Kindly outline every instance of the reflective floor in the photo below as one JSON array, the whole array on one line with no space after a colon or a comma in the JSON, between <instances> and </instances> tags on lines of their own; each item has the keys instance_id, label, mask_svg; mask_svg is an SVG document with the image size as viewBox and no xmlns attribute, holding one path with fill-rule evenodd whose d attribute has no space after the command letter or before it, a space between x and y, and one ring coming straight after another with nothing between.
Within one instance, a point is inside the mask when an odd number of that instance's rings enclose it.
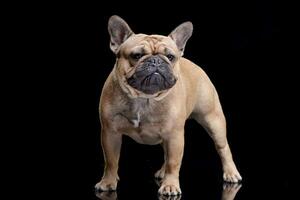
<instances>
[{"instance_id":1,"label":"reflective floor","mask_svg":"<svg viewBox=\"0 0 300 200\"><path fill-rule=\"evenodd\" d=\"M223 184L223 188L222 189L221 194L217 193L218 196L221 196L217 198L219 199L224 200L234 200L238 192L242 186L242 184ZM96 192L95 195L98 198L102 200L112 200L123 199L123 198L127 199L126 194L124 197L120 195L120 198L118 198L119 192ZM185 198L185 195L171 196L157 195L157 198L153 197L153 199L164 200L176 200L187 199L189 198ZM202 198L200 193L196 195L198 196L196 197L204 199L204 195ZM213 194L212 193L210 198L212 199L217 195ZM132 199L135 196L130 197L129 195L128 198ZM148 199L148 197L144 198L144 197L141 199Z\"/></svg>"},{"instance_id":2,"label":"reflective floor","mask_svg":"<svg viewBox=\"0 0 300 200\"><path fill-rule=\"evenodd\" d=\"M128 182L120 182L117 192L95 192L93 198L91 194L92 199L97 200L101 199L102 200L131 199L158 200L187 200L198 199L217 200L250 199L254 200L261 199L289 199L288 186L288 182L272 181L265 180L251 182L243 181L246 183L236 184L230 184L222 183L221 181L209 180L205 177L201 180L191 178L185 182L181 181L181 186L183 193L181 196L161 196L157 194L158 186L157 182L153 179L146 180L142 179L138 179L138 177L134 177L130 180L125 180Z\"/></svg>"}]
</instances>

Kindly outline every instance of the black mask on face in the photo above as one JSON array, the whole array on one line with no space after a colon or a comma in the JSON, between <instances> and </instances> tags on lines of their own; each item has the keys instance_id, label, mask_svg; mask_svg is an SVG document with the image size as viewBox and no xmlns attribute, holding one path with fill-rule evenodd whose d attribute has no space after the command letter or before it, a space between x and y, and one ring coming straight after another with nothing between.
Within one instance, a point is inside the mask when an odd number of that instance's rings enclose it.
<instances>
[{"instance_id":1,"label":"black mask on face","mask_svg":"<svg viewBox=\"0 0 300 200\"><path fill-rule=\"evenodd\" d=\"M163 60L159 55L155 55L148 58L143 61L140 66L138 66L135 72L131 77L127 79L128 84L134 88L145 93L146 94L154 94L160 91L168 89L175 85L176 81L176 79L173 74L172 71L170 64Z\"/></svg>"}]
</instances>

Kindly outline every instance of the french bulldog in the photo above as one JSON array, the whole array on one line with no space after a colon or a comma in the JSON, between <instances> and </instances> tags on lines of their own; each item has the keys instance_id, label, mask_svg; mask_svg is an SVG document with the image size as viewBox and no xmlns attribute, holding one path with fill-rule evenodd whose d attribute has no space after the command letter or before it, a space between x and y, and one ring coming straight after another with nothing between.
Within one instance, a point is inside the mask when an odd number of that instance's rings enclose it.
<instances>
[{"instance_id":1,"label":"french bulldog","mask_svg":"<svg viewBox=\"0 0 300 200\"><path fill-rule=\"evenodd\" d=\"M226 122L216 89L204 71L198 66L189 60L183 57L185 46L193 31L193 26L191 22L183 23L173 30L168 36L158 35L134 34L126 22L116 15L110 17L108 24L108 31L110 35L110 48L116 56L116 62L102 89L99 108L101 125L101 143L104 155L105 167L102 179L94 188L104 191L116 190L118 179L118 164L123 135L127 135L139 143L151 145L161 144L164 150L164 162L161 168L155 173L155 177L161 179L161 185L157 193L164 195L181 195L179 174L184 148L184 127L187 119L192 118L202 125L214 142L217 151L221 159L222 164L224 181L235 183L242 180L233 160L231 152L226 136Z\"/></svg>"}]
</instances>

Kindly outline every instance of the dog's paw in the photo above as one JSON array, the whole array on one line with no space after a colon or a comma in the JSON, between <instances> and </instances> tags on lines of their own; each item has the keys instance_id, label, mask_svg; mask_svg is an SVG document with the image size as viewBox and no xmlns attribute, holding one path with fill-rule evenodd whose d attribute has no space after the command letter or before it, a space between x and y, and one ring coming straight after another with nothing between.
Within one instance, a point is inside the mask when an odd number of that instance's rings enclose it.
<instances>
[{"instance_id":1,"label":"dog's paw","mask_svg":"<svg viewBox=\"0 0 300 200\"><path fill-rule=\"evenodd\" d=\"M176 185L168 184L164 185L163 183L158 192L160 195L164 195L171 196L180 195L182 193L180 187Z\"/></svg>"},{"instance_id":2,"label":"dog's paw","mask_svg":"<svg viewBox=\"0 0 300 200\"><path fill-rule=\"evenodd\" d=\"M117 179L109 179L103 178L100 182L95 185L95 190L100 191L112 191L116 190L117 186Z\"/></svg>"},{"instance_id":3,"label":"dog's paw","mask_svg":"<svg viewBox=\"0 0 300 200\"><path fill-rule=\"evenodd\" d=\"M182 193L179 185L179 181L176 177L176 179L170 178L171 179L166 179L162 181L161 186L158 191L159 194L162 195L172 196L179 195Z\"/></svg>"},{"instance_id":4,"label":"dog's paw","mask_svg":"<svg viewBox=\"0 0 300 200\"><path fill-rule=\"evenodd\" d=\"M163 179L165 174L165 168L163 164L162 168L155 173L155 178L159 179Z\"/></svg>"},{"instance_id":5,"label":"dog's paw","mask_svg":"<svg viewBox=\"0 0 300 200\"><path fill-rule=\"evenodd\" d=\"M233 183L237 183L242 181L242 178L238 171L235 167L233 167L231 168L225 169L223 175L223 180L226 182Z\"/></svg>"}]
</instances>

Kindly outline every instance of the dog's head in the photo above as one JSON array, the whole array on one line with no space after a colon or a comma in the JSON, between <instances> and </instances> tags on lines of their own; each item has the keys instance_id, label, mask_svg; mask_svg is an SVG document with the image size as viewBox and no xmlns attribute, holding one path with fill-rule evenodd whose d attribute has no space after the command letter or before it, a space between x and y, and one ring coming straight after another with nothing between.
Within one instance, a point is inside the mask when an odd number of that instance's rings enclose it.
<instances>
[{"instance_id":1,"label":"dog's head","mask_svg":"<svg viewBox=\"0 0 300 200\"><path fill-rule=\"evenodd\" d=\"M115 53L117 58L115 68L116 75L123 90L132 97L158 98L159 96L163 96L175 85L179 75L179 60L183 53L187 41L192 34L193 27L191 22L186 22L180 25L167 36L159 35L134 34L126 22L118 16L113 16L109 18L108 29L110 36L110 48Z\"/></svg>"}]
</instances>

